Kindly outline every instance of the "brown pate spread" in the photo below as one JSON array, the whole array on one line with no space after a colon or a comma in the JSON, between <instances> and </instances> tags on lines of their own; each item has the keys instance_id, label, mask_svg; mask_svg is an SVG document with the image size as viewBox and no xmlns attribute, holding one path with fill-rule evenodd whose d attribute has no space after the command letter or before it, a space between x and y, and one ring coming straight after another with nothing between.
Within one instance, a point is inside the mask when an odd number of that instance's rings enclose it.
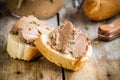
<instances>
[{"instance_id":1,"label":"brown pate spread","mask_svg":"<svg viewBox=\"0 0 120 80\"><path fill-rule=\"evenodd\" d=\"M33 16L29 16L27 17L23 17L17 21L16 22L13 26L10 32L15 35L19 35L18 36L20 39L22 41L29 44L33 44L34 40L41 34L47 32L49 29L50 31L50 29L47 23L44 22L37 19L37 18Z\"/></svg>"},{"instance_id":2,"label":"brown pate spread","mask_svg":"<svg viewBox=\"0 0 120 80\"><path fill-rule=\"evenodd\" d=\"M65 54L72 54L73 56L73 57L77 58L81 58L86 53L88 46L90 43L89 39L88 38L83 32L78 29L75 28L71 22L67 21L65 21L65 24L57 27L51 32L49 38L50 36L50 41L49 39L48 43L52 48Z\"/></svg>"}]
</instances>

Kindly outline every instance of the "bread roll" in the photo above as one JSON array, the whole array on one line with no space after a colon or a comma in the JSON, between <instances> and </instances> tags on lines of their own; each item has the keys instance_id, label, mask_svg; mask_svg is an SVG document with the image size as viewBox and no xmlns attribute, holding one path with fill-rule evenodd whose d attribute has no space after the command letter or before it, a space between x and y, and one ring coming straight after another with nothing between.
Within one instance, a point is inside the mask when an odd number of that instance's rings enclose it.
<instances>
[{"instance_id":1,"label":"bread roll","mask_svg":"<svg viewBox=\"0 0 120 80\"><path fill-rule=\"evenodd\" d=\"M96 21L100 21L108 19L120 13L120 0L85 0L84 5L84 12L87 16L89 18L92 20Z\"/></svg>"}]
</instances>

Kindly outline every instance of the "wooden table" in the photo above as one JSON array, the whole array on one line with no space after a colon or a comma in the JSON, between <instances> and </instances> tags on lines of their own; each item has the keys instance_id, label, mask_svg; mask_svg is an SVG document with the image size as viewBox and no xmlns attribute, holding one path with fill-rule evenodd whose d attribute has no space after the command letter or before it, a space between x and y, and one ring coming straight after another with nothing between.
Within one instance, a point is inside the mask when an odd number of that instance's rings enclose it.
<instances>
[{"instance_id":1,"label":"wooden table","mask_svg":"<svg viewBox=\"0 0 120 80\"><path fill-rule=\"evenodd\" d=\"M70 20L76 27L84 32L88 35L92 42L93 50L93 54L90 60L85 65L81 70L75 72L61 68L50 62L45 58L43 57L41 57L33 61L29 62L18 60L12 59L7 53L6 49L7 35L13 25L17 19L17 18L14 17L10 15L5 16L1 18L0 19L0 80L120 80L120 38L117 39L110 42L100 42L97 44L96 44L93 42L97 39L98 33L97 35L98 26L105 23L108 23L119 17L120 17L120 15L117 16L105 21L99 22L94 22L88 19L84 14L82 10L83 9L78 10L72 7L72 3L68 0L66 0L65 4L61 10L59 11L58 15L53 16L52 18L43 21L47 21L50 25L52 27L56 27L58 23L62 24L64 21L65 20ZM56 16L59 16L59 20L58 21L58 17Z\"/></svg>"}]
</instances>

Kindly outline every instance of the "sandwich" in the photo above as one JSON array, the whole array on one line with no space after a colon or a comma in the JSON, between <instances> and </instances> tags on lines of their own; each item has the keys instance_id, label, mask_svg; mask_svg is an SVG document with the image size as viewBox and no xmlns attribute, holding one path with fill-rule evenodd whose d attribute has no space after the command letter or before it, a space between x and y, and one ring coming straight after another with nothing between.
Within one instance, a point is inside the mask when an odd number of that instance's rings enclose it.
<instances>
[{"instance_id":1,"label":"sandwich","mask_svg":"<svg viewBox=\"0 0 120 80\"><path fill-rule=\"evenodd\" d=\"M92 48L90 40L83 32L78 29L76 29L70 21L64 21L66 22L62 25L58 26L52 30L50 30L46 33L45 34L41 34L37 39L35 39L34 43L36 47L41 53L44 57L45 57L51 62L56 64L57 65L70 70L76 71L82 68L84 64L88 61L92 54Z\"/></svg>"},{"instance_id":2,"label":"sandwich","mask_svg":"<svg viewBox=\"0 0 120 80\"><path fill-rule=\"evenodd\" d=\"M7 47L7 51L8 53L11 57L27 61L30 61L42 55L40 53L33 43L36 38L40 35L46 33L50 30L50 28L47 23L44 22L39 20L33 16L29 16L27 17L23 17L20 19L16 21L8 35Z\"/></svg>"}]
</instances>

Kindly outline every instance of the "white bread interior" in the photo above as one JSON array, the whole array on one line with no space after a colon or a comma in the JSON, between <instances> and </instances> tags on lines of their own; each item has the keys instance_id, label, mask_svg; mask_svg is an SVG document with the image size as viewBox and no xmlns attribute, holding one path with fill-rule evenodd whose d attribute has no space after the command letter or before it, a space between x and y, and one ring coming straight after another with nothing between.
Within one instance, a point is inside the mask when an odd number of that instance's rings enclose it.
<instances>
[{"instance_id":1,"label":"white bread interior","mask_svg":"<svg viewBox=\"0 0 120 80\"><path fill-rule=\"evenodd\" d=\"M30 61L37 57L41 55L37 48L35 47L25 43L20 40L17 35L14 35L10 33L8 35L7 47L7 51L8 53L11 57L23 60Z\"/></svg>"},{"instance_id":2,"label":"white bread interior","mask_svg":"<svg viewBox=\"0 0 120 80\"><path fill-rule=\"evenodd\" d=\"M51 62L55 63L55 64L64 68L69 69L75 71L79 70L81 67L82 69L82 67L89 59L92 53L92 48L91 43L89 46L88 44L88 49L85 55L84 56L84 57L77 59L79 58L75 58L71 55L73 54L64 54L51 48L47 43L47 42L49 39L49 33L47 34L43 34L38 37L35 41L34 43L37 48L41 53L42 55L43 53L43 57L44 56Z\"/></svg>"}]
</instances>

